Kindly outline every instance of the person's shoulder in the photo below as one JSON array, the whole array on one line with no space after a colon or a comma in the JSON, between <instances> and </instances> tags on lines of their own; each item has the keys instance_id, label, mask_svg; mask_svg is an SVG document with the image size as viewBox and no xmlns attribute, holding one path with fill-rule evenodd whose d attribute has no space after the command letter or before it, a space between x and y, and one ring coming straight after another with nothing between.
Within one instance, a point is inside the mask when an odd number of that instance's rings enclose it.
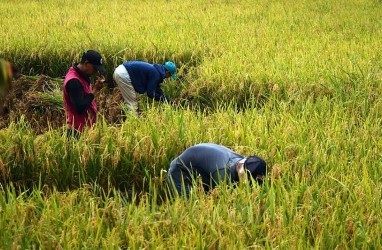
<instances>
[{"instance_id":1,"label":"person's shoulder","mask_svg":"<svg viewBox=\"0 0 382 250\"><path fill-rule=\"evenodd\" d=\"M220 147L221 145L213 143L207 142L203 142L205 143L200 143L193 146L208 147Z\"/></svg>"},{"instance_id":2,"label":"person's shoulder","mask_svg":"<svg viewBox=\"0 0 382 250\"><path fill-rule=\"evenodd\" d=\"M133 60L124 62L126 64L133 64L148 65L152 65L149 63L144 61L136 60Z\"/></svg>"},{"instance_id":3,"label":"person's shoulder","mask_svg":"<svg viewBox=\"0 0 382 250\"><path fill-rule=\"evenodd\" d=\"M192 150L199 149L205 149L214 147L217 144L207 143L200 143L193 145L188 148L188 149Z\"/></svg>"},{"instance_id":4,"label":"person's shoulder","mask_svg":"<svg viewBox=\"0 0 382 250\"><path fill-rule=\"evenodd\" d=\"M80 80L76 78L72 78L68 80L65 87L67 91L71 90L75 90L81 88L82 88L82 86Z\"/></svg>"},{"instance_id":5,"label":"person's shoulder","mask_svg":"<svg viewBox=\"0 0 382 250\"><path fill-rule=\"evenodd\" d=\"M127 61L123 63L126 66L140 68L152 68L153 66L154 65L147 62L141 61Z\"/></svg>"},{"instance_id":6,"label":"person's shoulder","mask_svg":"<svg viewBox=\"0 0 382 250\"><path fill-rule=\"evenodd\" d=\"M74 85L72 84L77 84L81 85L81 83L79 79L75 77L72 78L67 81L67 84Z\"/></svg>"}]
</instances>

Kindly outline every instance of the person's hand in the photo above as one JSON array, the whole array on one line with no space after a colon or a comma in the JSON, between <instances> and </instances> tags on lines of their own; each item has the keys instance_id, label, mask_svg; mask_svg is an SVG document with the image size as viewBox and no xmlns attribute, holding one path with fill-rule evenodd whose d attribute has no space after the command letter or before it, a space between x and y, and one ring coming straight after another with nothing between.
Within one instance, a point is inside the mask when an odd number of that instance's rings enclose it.
<instances>
[{"instance_id":1,"label":"person's hand","mask_svg":"<svg viewBox=\"0 0 382 250\"><path fill-rule=\"evenodd\" d=\"M245 172L244 167L242 163L238 163L237 167L237 171L239 179L239 181L245 183L247 179L245 175Z\"/></svg>"},{"instance_id":2,"label":"person's hand","mask_svg":"<svg viewBox=\"0 0 382 250\"><path fill-rule=\"evenodd\" d=\"M105 81L105 77L102 75L101 75L97 77L97 79L94 84L94 89L98 90L102 88Z\"/></svg>"}]
</instances>

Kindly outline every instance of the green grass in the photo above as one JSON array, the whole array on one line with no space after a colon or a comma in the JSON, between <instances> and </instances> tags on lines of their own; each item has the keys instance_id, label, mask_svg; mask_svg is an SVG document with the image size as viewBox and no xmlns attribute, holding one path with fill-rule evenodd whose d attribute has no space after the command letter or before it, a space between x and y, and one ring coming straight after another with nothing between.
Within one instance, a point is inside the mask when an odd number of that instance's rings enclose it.
<instances>
[{"instance_id":1,"label":"green grass","mask_svg":"<svg viewBox=\"0 0 382 250\"><path fill-rule=\"evenodd\" d=\"M97 49L105 56L109 77L115 67L123 61L137 59L158 63L171 59L179 65L180 82L169 81L164 88L175 100L175 105L156 105L143 101L145 113L141 118L128 116L123 124L110 126L100 119L95 129L86 131L78 141L67 141L61 129L37 135L27 122L21 120L0 131L0 229L0 248L63 248L67 249L100 248L154 248L241 249L245 248L318 249L381 249L382 149L382 87L382 51L380 39L382 35L382 5L380 1L289 1L127 1L19 1L3 0L0 4L0 56L16 63L25 74L44 74L60 78L85 49ZM222 144L244 155L257 154L265 159L269 168L269 176L265 186L251 190L245 185L234 189L223 186L206 196L196 188L189 200L173 199L167 193L166 172L172 159L188 147L199 142L212 142Z\"/></svg>"},{"instance_id":2,"label":"green grass","mask_svg":"<svg viewBox=\"0 0 382 250\"><path fill-rule=\"evenodd\" d=\"M2 191L0 199L3 218L0 223L5 230L0 233L3 247L40 248L104 248L108 249L127 248L138 249L143 247L152 248L271 248L373 248L380 245L381 215L377 212L381 209L379 200L371 197L367 190L373 190L373 195L380 198L381 193L377 186L367 185L356 193L350 191L351 183L344 184L329 178L321 183L331 187L324 190L318 184L310 185L301 180L291 186L290 183L276 182L250 191L244 186L233 190L222 186L209 195L198 194L187 200L176 199L158 205L156 201L157 197L155 192L137 197L135 193L127 195L114 190L106 193L93 186L84 187L70 192L58 192L54 190L47 193L44 189L35 188L32 192L17 195L13 188ZM366 180L363 184L370 183Z\"/></svg>"}]
</instances>

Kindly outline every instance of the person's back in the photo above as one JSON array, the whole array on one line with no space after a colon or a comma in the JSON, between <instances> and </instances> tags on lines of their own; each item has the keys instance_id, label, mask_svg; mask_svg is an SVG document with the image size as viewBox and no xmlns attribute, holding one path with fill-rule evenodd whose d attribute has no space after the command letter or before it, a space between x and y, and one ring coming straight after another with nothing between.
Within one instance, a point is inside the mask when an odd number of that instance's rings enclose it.
<instances>
[{"instance_id":1,"label":"person's back","mask_svg":"<svg viewBox=\"0 0 382 250\"><path fill-rule=\"evenodd\" d=\"M163 66L158 64L151 64L146 62L138 61L128 61L123 64L128 72L132 83L134 87L135 91L141 94L145 93L147 90L150 93L156 90L160 83L162 83L165 76L165 72Z\"/></svg>"},{"instance_id":2,"label":"person's back","mask_svg":"<svg viewBox=\"0 0 382 250\"><path fill-rule=\"evenodd\" d=\"M226 147L211 143L202 143L193 146L187 149L180 155L172 161L170 167L168 175L169 175L169 181L172 185L173 180L178 193L181 194L182 190L180 175L186 176L189 180L189 182L185 183L186 187L186 195L189 196L189 190L192 180L196 175L200 175L204 184L206 191L216 186L220 181L237 181L238 179L236 171L234 167L236 163L245 157L234 152Z\"/></svg>"},{"instance_id":3,"label":"person's back","mask_svg":"<svg viewBox=\"0 0 382 250\"><path fill-rule=\"evenodd\" d=\"M221 145L210 143L202 143L193 146L187 149L178 157L184 166L191 168L191 167L196 169L201 172L206 172L211 173L221 169L224 169L245 157L234 152L228 148Z\"/></svg>"},{"instance_id":4,"label":"person's back","mask_svg":"<svg viewBox=\"0 0 382 250\"><path fill-rule=\"evenodd\" d=\"M138 115L138 104L137 93L142 94L146 93L149 98L162 102L171 102L170 98L166 96L161 88L161 83L167 78L171 77L176 80L176 67L174 63L169 61L164 64L152 64L141 61L126 61L117 67L114 72L113 78L121 92L122 96L130 111Z\"/></svg>"}]
</instances>

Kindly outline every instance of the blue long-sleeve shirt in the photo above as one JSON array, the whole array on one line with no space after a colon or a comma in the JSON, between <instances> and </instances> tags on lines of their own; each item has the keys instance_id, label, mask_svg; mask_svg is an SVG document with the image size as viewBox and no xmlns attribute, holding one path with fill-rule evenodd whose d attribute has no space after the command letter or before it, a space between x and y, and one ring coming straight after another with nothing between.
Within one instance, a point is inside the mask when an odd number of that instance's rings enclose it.
<instances>
[{"instance_id":1,"label":"blue long-sleeve shirt","mask_svg":"<svg viewBox=\"0 0 382 250\"><path fill-rule=\"evenodd\" d=\"M146 62L140 61L128 61L123 63L124 66L129 74L132 84L136 92L143 94L146 92L148 97L159 101L167 99L164 94L161 88L161 84L165 78L165 69L163 65L157 64L151 64Z\"/></svg>"},{"instance_id":2,"label":"blue long-sleeve shirt","mask_svg":"<svg viewBox=\"0 0 382 250\"><path fill-rule=\"evenodd\" d=\"M236 169L236 163L246 157L244 157L223 146L211 143L202 143L193 146L187 149L180 155L172 161L168 173L170 185L174 184L177 191L180 195L182 192L182 185L185 180L182 178L193 178L194 174L199 174L202 178L202 182L206 185L207 189L213 188L222 180L233 182L238 181L238 175ZM188 183L185 188L186 195L188 196L189 188Z\"/></svg>"}]
</instances>

